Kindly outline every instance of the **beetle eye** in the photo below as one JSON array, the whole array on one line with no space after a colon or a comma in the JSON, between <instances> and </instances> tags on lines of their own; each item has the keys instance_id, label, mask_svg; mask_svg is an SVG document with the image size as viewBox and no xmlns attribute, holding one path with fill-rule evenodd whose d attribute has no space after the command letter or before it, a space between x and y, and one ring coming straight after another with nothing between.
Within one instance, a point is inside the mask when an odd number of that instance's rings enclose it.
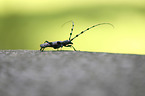
<instances>
[{"instance_id":1,"label":"beetle eye","mask_svg":"<svg viewBox=\"0 0 145 96\"><path fill-rule=\"evenodd\" d=\"M74 44L71 42L70 40L70 44Z\"/></svg>"}]
</instances>

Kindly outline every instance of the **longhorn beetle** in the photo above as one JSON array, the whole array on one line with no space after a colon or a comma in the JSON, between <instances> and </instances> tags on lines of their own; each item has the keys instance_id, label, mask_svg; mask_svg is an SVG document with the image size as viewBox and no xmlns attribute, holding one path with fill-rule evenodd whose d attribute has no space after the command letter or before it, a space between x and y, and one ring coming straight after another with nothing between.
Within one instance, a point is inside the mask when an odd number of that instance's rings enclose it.
<instances>
[{"instance_id":1,"label":"longhorn beetle","mask_svg":"<svg viewBox=\"0 0 145 96\"><path fill-rule=\"evenodd\" d=\"M72 41L77 37L87 31L90 30L90 29L100 25L108 24L112 26L112 27L114 26L110 23L102 23L94 25L88 28L75 36L76 37L71 38L74 27L74 23L72 20L72 26L69 38L69 40L60 41L48 42L50 41L45 41L43 45L42 43L40 46L40 48L41 46L40 51L45 51L43 50L47 47L53 47L55 49L62 48L63 46L66 47L72 47L74 50L75 51L77 50L71 45L73 45Z\"/></svg>"}]
</instances>

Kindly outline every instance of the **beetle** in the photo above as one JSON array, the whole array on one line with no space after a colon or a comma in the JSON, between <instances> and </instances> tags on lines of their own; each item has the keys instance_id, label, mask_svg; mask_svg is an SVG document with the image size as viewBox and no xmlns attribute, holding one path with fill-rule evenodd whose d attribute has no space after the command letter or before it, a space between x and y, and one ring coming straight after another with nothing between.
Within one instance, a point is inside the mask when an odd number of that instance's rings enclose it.
<instances>
[{"instance_id":1,"label":"beetle","mask_svg":"<svg viewBox=\"0 0 145 96\"><path fill-rule=\"evenodd\" d=\"M40 51L45 51L43 50L47 47L53 47L54 49L58 49L64 47L71 47L74 49L75 52L77 50L72 46L73 44L73 42L72 41L77 37L87 31L90 30L90 29L100 25L108 24L112 26L113 28L114 26L110 23L100 23L92 26L81 32L75 36L76 37L71 38L74 27L74 23L72 20L72 26L69 38L68 40L60 41L48 42L50 41L45 41L44 44L40 44L40 48L41 46Z\"/></svg>"}]
</instances>

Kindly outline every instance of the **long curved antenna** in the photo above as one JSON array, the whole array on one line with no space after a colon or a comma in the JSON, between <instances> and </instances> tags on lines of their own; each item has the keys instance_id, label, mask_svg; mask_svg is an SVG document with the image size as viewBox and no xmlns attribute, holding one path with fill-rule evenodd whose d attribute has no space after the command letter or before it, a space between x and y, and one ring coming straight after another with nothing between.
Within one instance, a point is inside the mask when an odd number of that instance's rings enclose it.
<instances>
[{"instance_id":1,"label":"long curved antenna","mask_svg":"<svg viewBox=\"0 0 145 96\"><path fill-rule=\"evenodd\" d=\"M72 22L72 26L69 39L70 41L74 27L74 22L71 20L66 22L60 27L62 27L67 23Z\"/></svg>"},{"instance_id":2,"label":"long curved antenna","mask_svg":"<svg viewBox=\"0 0 145 96\"><path fill-rule=\"evenodd\" d=\"M72 26L69 39L70 41L71 38L74 27L74 22L72 20Z\"/></svg>"},{"instance_id":3,"label":"long curved antenna","mask_svg":"<svg viewBox=\"0 0 145 96\"><path fill-rule=\"evenodd\" d=\"M65 24L66 24L70 22L72 22L72 20L71 20L69 21L68 21L61 25L62 28Z\"/></svg>"},{"instance_id":4,"label":"long curved antenna","mask_svg":"<svg viewBox=\"0 0 145 96\"><path fill-rule=\"evenodd\" d=\"M99 23L101 24L94 25L90 27L78 34L69 41L71 41L75 39L77 37L90 29L100 25L108 24L112 26L114 29L114 26L110 23Z\"/></svg>"}]
</instances>

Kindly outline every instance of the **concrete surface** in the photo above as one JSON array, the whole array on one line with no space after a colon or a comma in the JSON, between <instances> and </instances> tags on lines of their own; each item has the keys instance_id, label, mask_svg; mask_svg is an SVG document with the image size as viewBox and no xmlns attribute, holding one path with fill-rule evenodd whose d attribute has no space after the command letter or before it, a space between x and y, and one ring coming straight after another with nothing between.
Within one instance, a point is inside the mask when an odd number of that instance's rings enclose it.
<instances>
[{"instance_id":1,"label":"concrete surface","mask_svg":"<svg viewBox=\"0 0 145 96\"><path fill-rule=\"evenodd\" d=\"M145 56L141 55L114 54L106 53L83 52L63 51L47 51L43 52L30 50L0 50L0 96L145 96Z\"/></svg>"}]
</instances>

